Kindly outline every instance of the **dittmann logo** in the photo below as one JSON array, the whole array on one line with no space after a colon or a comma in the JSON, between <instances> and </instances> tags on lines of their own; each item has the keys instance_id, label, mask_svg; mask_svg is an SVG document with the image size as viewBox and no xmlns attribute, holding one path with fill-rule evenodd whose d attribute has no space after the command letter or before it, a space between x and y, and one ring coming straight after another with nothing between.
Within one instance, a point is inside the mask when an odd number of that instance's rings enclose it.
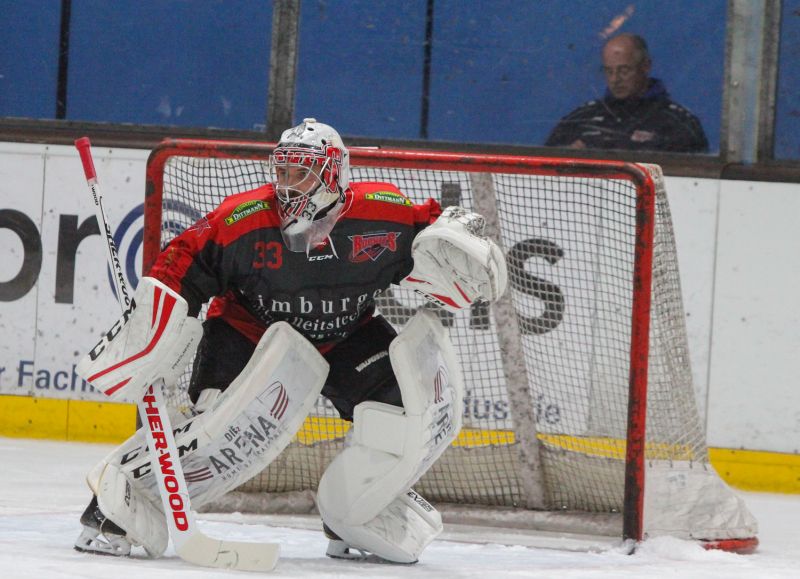
<instances>
[{"instance_id":1,"label":"dittmann logo","mask_svg":"<svg viewBox=\"0 0 800 579\"><path fill-rule=\"evenodd\" d=\"M402 205L408 206L412 206L413 204L410 200L401 194L389 191L379 191L381 192L368 193L365 195L365 199L375 201L379 201Z\"/></svg>"},{"instance_id":2,"label":"dittmann logo","mask_svg":"<svg viewBox=\"0 0 800 579\"><path fill-rule=\"evenodd\" d=\"M269 205L266 201L258 200L251 200L237 206L229 216L225 218L225 222L227 225L231 225L259 211L267 210L271 209Z\"/></svg>"}]
</instances>

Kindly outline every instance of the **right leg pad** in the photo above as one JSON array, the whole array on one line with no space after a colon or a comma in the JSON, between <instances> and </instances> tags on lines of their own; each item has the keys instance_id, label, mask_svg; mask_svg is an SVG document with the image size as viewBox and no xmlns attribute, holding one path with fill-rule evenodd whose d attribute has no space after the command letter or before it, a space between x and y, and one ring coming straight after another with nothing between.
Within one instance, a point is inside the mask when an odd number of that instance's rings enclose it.
<instances>
[{"instance_id":1,"label":"right leg pad","mask_svg":"<svg viewBox=\"0 0 800 579\"><path fill-rule=\"evenodd\" d=\"M265 468L289 443L318 398L328 372L328 364L312 344L285 322L277 322L266 331L245 368L228 388L204 413L190 419L175 429L175 438L193 506L197 508L238 486ZM144 545L149 553L161 554L166 547L167 531L158 488L152 469L152 454L145 448L145 431L141 430L116 449L90 472L87 479L105 516L127 531L134 543Z\"/></svg>"}]
</instances>

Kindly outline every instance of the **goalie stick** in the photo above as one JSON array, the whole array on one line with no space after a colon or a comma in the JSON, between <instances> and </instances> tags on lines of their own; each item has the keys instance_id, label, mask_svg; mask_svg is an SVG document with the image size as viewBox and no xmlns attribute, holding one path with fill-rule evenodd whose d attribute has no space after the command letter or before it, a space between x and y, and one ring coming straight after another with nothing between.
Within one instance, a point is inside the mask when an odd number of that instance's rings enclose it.
<instances>
[{"instance_id":1,"label":"goalie stick","mask_svg":"<svg viewBox=\"0 0 800 579\"><path fill-rule=\"evenodd\" d=\"M279 555L279 544L230 541L211 538L200 531L190 504L190 499L171 425L164 400L161 384L153 384L148 387L142 400L137 405L143 426L146 430L149 449L152 455L152 462L165 514L169 534L176 552L182 560L201 566L252 571L269 571L275 568ZM129 296L108 220L103 205L103 199L98 183L91 152L91 143L87 136L75 141L95 206L98 224L105 237L108 261L111 269L117 296L124 311L133 305Z\"/></svg>"}]
</instances>

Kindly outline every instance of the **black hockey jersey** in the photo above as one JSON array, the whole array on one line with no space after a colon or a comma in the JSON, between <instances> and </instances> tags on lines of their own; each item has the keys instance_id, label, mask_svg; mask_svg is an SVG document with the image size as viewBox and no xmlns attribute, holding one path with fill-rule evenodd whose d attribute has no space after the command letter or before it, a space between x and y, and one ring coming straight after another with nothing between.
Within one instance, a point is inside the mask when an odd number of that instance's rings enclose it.
<instances>
[{"instance_id":1,"label":"black hockey jersey","mask_svg":"<svg viewBox=\"0 0 800 579\"><path fill-rule=\"evenodd\" d=\"M256 343L271 322L284 320L318 346L335 343L345 338L364 320L373 314L376 295L409 274L412 268L411 245L415 234L435 220L441 212L439 204L432 199L421 205L414 204L393 185L386 183L365 182L351 184L346 193L345 206L327 241L306 253L290 252L281 237L276 197L272 185L228 197L219 207L174 239L160 255L149 273L182 295L188 302L190 315L197 315L205 302L214 297L208 317L220 317Z\"/></svg>"}]
</instances>

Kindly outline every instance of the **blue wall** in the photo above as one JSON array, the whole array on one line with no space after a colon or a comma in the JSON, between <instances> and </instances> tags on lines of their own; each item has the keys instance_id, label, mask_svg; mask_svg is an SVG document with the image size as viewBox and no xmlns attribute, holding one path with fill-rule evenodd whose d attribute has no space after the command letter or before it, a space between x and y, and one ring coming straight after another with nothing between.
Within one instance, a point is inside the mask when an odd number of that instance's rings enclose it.
<instances>
[{"instance_id":1,"label":"blue wall","mask_svg":"<svg viewBox=\"0 0 800 579\"><path fill-rule=\"evenodd\" d=\"M779 55L779 64L776 103L775 159L800 159L800 1L784 1L782 5L782 16Z\"/></svg>"},{"instance_id":2,"label":"blue wall","mask_svg":"<svg viewBox=\"0 0 800 579\"><path fill-rule=\"evenodd\" d=\"M271 4L258 0L217 1L138 0L134 2L109 2L105 0L73 0L68 99L68 119L80 120L251 129L265 123L271 35Z\"/></svg>"},{"instance_id":3,"label":"blue wall","mask_svg":"<svg viewBox=\"0 0 800 579\"><path fill-rule=\"evenodd\" d=\"M604 81L599 69L600 34L616 20L620 31L640 33L649 41L656 75L664 80L674 99L699 115L714 151L718 151L724 62L726 0L616 1L570 0L435 0L428 135L432 140L541 145L558 119L580 104L603 94ZM139 0L135 2L73 0L67 114L69 120L247 129L264 127L267 102L272 3L264 0ZM296 120L310 115L331 123L346 135L415 139L421 136L426 0L302 0L296 105ZM0 0L0 29L5 44L0 56L0 116L54 118L61 2L57 0L30 2Z\"/></svg>"},{"instance_id":4,"label":"blue wall","mask_svg":"<svg viewBox=\"0 0 800 579\"><path fill-rule=\"evenodd\" d=\"M2 44L0 48L0 116L8 116L38 118L54 118L56 113L56 94L57 88L60 16L60 0L42 0L36 3L18 2L11 0L0 0L0 37Z\"/></svg>"},{"instance_id":5,"label":"blue wall","mask_svg":"<svg viewBox=\"0 0 800 579\"><path fill-rule=\"evenodd\" d=\"M429 138L439 140L541 145L558 120L578 105L602 95L605 86L600 67L601 32L631 5L630 1L600 2L595 1L435 0ZM301 43L297 100L298 118L312 114L340 128L343 133L381 137L419 138L426 0L334 2L303 0L301 20ZM637 3L619 30L639 33L647 37L654 61L654 74L663 79L675 99L700 116L714 150L719 149L726 7L726 0L688 1ZM321 47L322 38L328 39L333 50Z\"/></svg>"},{"instance_id":6,"label":"blue wall","mask_svg":"<svg viewBox=\"0 0 800 579\"><path fill-rule=\"evenodd\" d=\"M435 139L472 141L542 143L560 118L586 101L601 97L606 87L600 68L600 52L604 39L598 34L631 5L636 8L619 30L641 34L647 39L653 60L653 75L662 78L675 100L697 114L710 138L712 151L718 149L724 64L725 0L669 2L599 2L588 0L522 2L511 0L483 0L467 2L441 0L437 2L432 127L431 135Z\"/></svg>"},{"instance_id":7,"label":"blue wall","mask_svg":"<svg viewBox=\"0 0 800 579\"><path fill-rule=\"evenodd\" d=\"M73 0L69 52L67 120L250 129L264 127L267 104L272 5L262 0L195 0L138 0L134 2L112 2L104 0ZM0 0L0 32L4 45L0 58L0 116L54 118L59 45L60 1L30 2Z\"/></svg>"},{"instance_id":8,"label":"blue wall","mask_svg":"<svg viewBox=\"0 0 800 579\"><path fill-rule=\"evenodd\" d=\"M395 138L419 138L421 108L426 1L356 0L341 2L318 0L304 0L301 6L296 111L297 121L307 116L313 116L332 125L343 134Z\"/></svg>"}]
</instances>

